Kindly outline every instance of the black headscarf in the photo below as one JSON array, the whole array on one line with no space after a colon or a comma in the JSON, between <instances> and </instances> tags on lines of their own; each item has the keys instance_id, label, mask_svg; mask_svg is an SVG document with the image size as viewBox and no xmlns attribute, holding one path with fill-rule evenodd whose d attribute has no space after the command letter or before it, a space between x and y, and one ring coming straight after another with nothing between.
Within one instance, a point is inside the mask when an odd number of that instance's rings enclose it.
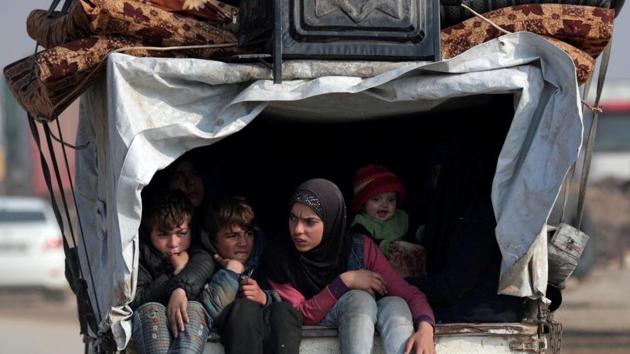
<instances>
[{"instance_id":1,"label":"black headscarf","mask_svg":"<svg viewBox=\"0 0 630 354\"><path fill-rule=\"evenodd\" d=\"M280 243L274 246L274 252L267 253L266 265L271 280L278 283L290 283L308 299L323 289L337 276L346 270L351 243L346 232L346 208L343 195L335 184L325 179L312 179L303 183L293 192L290 203L290 208L296 203L300 203L309 207L322 219L324 226L322 241L318 246L306 252L297 251L291 240L290 236L286 236Z\"/></svg>"}]
</instances>

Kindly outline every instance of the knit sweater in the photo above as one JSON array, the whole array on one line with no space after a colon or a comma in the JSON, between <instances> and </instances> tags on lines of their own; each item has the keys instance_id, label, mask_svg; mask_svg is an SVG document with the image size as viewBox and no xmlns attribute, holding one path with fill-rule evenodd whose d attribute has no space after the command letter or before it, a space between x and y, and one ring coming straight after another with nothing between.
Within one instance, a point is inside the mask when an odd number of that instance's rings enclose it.
<instances>
[{"instance_id":1,"label":"knit sweater","mask_svg":"<svg viewBox=\"0 0 630 354\"><path fill-rule=\"evenodd\" d=\"M393 217L388 220L384 221L379 220L365 213L356 214L351 224L351 233L364 233L374 240L386 257L390 256L388 253L390 243L394 241L402 239L408 232L409 218L407 213L403 210L397 209L394 214Z\"/></svg>"}]
</instances>

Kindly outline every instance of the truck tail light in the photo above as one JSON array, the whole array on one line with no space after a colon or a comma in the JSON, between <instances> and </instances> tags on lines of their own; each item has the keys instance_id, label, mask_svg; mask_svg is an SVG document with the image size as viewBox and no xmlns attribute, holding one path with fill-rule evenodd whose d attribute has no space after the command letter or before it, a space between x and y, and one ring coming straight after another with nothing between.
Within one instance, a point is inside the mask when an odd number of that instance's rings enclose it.
<instances>
[{"instance_id":1,"label":"truck tail light","mask_svg":"<svg viewBox=\"0 0 630 354\"><path fill-rule=\"evenodd\" d=\"M46 240L45 247L44 245L44 250L50 250L57 249L63 247L63 241L61 237L54 237Z\"/></svg>"}]
</instances>

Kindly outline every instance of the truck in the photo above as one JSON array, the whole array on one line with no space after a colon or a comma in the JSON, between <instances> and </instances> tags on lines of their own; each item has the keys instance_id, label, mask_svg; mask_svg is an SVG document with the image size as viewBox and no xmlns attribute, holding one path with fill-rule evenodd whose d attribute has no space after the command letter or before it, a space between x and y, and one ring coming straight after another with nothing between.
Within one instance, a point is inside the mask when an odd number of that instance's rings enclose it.
<instances>
[{"instance_id":1,"label":"truck","mask_svg":"<svg viewBox=\"0 0 630 354\"><path fill-rule=\"evenodd\" d=\"M446 141L466 147L487 146L486 154L496 154L490 194L496 222L495 234L502 257L497 293L527 299L530 310L520 323L437 323L434 330L437 353L558 353L561 329L547 305L549 216L568 173L583 147L583 103L574 63L564 51L541 36L526 32L507 34L475 46L451 59L434 61L394 61L281 58L276 56L273 69L264 63L230 62L184 58L136 57L122 53L110 53L105 74L96 78L82 95L76 146L76 177L72 194L78 216L78 226L66 225L74 247L66 247L69 280L77 298L87 354L129 350L131 302L134 297L138 267L138 230L142 213L141 191L157 173L191 150L204 154L206 167L248 192L254 205L262 204L262 218L282 212L284 195L301 180L318 175L343 182L364 161L356 155L359 147L368 149L370 159L402 169L413 187L421 185L420 167L429 159L428 150ZM339 352L336 328L304 327L303 353ZM222 348L216 336L211 337L205 353L222 353ZM376 143L370 149L362 136ZM377 353L383 350L375 340Z\"/></svg>"},{"instance_id":2,"label":"truck","mask_svg":"<svg viewBox=\"0 0 630 354\"><path fill-rule=\"evenodd\" d=\"M403 63L287 61L283 69L283 84L269 82L271 71L254 64L226 64L221 62L133 57L114 53L109 60L108 79L92 86L81 99L82 113L76 144L90 147L77 151L77 200L80 217L84 230L96 230L92 237L79 240L79 258L90 272L86 280L92 304L99 304L101 330L111 332L119 350L127 347L130 311L126 304L133 298L134 274L137 264L137 233L141 213L140 192L157 171L166 167L185 152L197 148L207 149L208 163L228 172L227 178L238 179L243 173L232 164L221 165L240 156L251 156L243 167L252 170L255 178L240 180L243 186L254 190L262 201L267 193L296 185L296 181L315 174L333 177L347 175L354 167L352 129L384 139L385 150L379 156L399 156L394 149L405 149L422 158L423 145L441 124L460 124L484 139L497 139L497 135L483 134L504 127L491 197L497 221L496 236L503 253L504 269L499 288L500 293L542 300L547 287L547 219L571 163L577 158L582 136L581 106L572 63L558 53L557 48L531 33L518 33L489 42L448 61L433 63ZM558 327L534 300L531 320L522 323L436 325L437 352L530 352L557 351ZM303 351L319 352L332 333L306 328ZM304 156L321 150L333 152L329 161L304 162ZM325 144L302 146L299 152L286 149L297 141L316 141L318 136L324 137ZM543 61L546 71L535 65L521 65L522 56ZM479 114L489 107L504 114ZM404 161L385 161L404 165Z\"/></svg>"}]
</instances>

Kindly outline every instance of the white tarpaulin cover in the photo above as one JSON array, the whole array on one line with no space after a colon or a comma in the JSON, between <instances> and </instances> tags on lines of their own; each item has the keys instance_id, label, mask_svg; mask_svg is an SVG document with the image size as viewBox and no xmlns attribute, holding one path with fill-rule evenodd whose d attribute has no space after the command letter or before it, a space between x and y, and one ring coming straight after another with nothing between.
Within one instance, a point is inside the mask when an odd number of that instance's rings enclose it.
<instances>
[{"instance_id":1,"label":"white tarpaulin cover","mask_svg":"<svg viewBox=\"0 0 630 354\"><path fill-rule=\"evenodd\" d=\"M396 63L307 61L284 62L284 83L275 86L270 79L270 70L258 64L234 64L192 59L138 58L120 54L110 55L106 80L96 83L82 98L78 144L88 144L87 148L77 151L77 178L80 216L86 236L87 257L79 251L86 276L92 275L95 289L90 288L91 299L97 306L101 331L111 327L120 350L127 344L130 331L128 304L134 296L138 255L138 230L141 212L140 192L157 170L165 167L188 150L213 143L243 128L265 109L287 119L316 120L364 119L402 113L426 111L449 98L483 94L514 93L515 115L499 158L492 191L492 199L497 220L496 234L503 258L499 293L537 298L545 293L547 279L546 240L546 221L565 175L578 153L582 138L582 118L573 62L565 53L542 38L529 33L516 33L475 47L453 59L437 63L415 62Z\"/></svg>"}]
</instances>

